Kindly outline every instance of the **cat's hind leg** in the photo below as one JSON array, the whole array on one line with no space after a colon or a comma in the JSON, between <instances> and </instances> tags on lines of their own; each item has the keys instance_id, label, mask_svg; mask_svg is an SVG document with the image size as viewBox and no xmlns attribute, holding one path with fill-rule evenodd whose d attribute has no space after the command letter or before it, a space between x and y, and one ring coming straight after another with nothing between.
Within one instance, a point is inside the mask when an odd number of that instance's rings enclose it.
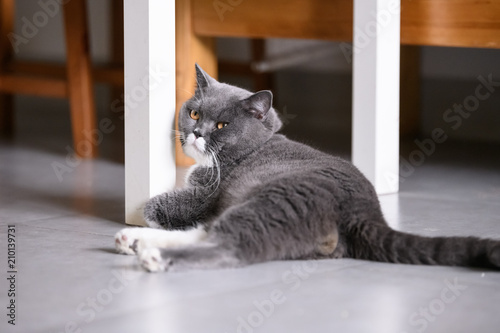
<instances>
[{"instance_id":1,"label":"cat's hind leg","mask_svg":"<svg viewBox=\"0 0 500 333\"><path fill-rule=\"evenodd\" d=\"M119 231L115 236L115 246L118 252L124 254L133 255L137 254L146 249L151 248L173 248L197 243L204 240L207 234L203 226L184 231L176 230L167 230L148 228L142 228L138 227L130 228L125 228Z\"/></svg>"}]
</instances>

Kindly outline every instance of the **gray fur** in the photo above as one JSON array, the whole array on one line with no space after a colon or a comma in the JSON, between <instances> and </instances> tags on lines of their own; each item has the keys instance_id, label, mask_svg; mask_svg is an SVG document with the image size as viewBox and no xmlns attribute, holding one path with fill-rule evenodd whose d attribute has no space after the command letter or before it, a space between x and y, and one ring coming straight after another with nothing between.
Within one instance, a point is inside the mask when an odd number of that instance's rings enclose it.
<instances>
[{"instance_id":1,"label":"gray fur","mask_svg":"<svg viewBox=\"0 0 500 333\"><path fill-rule=\"evenodd\" d=\"M207 243L174 250L163 249L162 258L176 269L238 266L273 260L296 259L339 258L346 257L398 263L455 265L500 267L500 241L471 238L429 238L397 232L389 228L384 219L374 188L355 166L343 159L323 153L305 145L292 141L277 133L282 124L272 106L272 94L268 91L255 94L243 89L217 82L196 65L198 86L195 95L182 106L179 117L179 124L183 146L188 135L197 128L206 141L211 160L216 160L213 166L199 166L191 174L186 188L162 194L150 200L145 208L145 219L153 224L158 224L167 229L188 229L200 224L205 225L208 235ZM199 112L201 119L193 120L189 115L192 109ZM218 122L229 123L223 129L214 129Z\"/></svg>"}]
</instances>

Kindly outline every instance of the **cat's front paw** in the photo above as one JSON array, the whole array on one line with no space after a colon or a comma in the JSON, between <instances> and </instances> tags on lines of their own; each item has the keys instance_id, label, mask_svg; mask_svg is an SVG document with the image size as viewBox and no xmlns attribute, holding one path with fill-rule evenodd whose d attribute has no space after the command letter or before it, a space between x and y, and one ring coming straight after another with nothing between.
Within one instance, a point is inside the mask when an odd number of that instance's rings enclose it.
<instances>
[{"instance_id":1,"label":"cat's front paw","mask_svg":"<svg viewBox=\"0 0 500 333\"><path fill-rule=\"evenodd\" d=\"M117 251L124 254L131 255L136 255L141 249L141 242L139 236L141 228L126 228L121 230L115 234L115 246Z\"/></svg>"},{"instance_id":2,"label":"cat's front paw","mask_svg":"<svg viewBox=\"0 0 500 333\"><path fill-rule=\"evenodd\" d=\"M160 249L156 248L149 248L144 250L140 253L139 257L141 265L144 269L150 272L157 272L166 271L170 265L170 260L166 258L166 260L162 257Z\"/></svg>"}]
</instances>

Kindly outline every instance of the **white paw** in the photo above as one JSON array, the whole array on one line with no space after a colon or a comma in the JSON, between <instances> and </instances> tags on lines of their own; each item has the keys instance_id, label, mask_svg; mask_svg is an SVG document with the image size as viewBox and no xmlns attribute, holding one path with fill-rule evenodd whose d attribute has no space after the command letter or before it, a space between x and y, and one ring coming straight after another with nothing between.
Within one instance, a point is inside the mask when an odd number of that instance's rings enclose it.
<instances>
[{"instance_id":1,"label":"white paw","mask_svg":"<svg viewBox=\"0 0 500 333\"><path fill-rule=\"evenodd\" d=\"M115 238L115 246L118 252L123 254L134 255L138 253L142 250L142 242L139 237L142 229L140 228L125 228L116 233Z\"/></svg>"},{"instance_id":2,"label":"white paw","mask_svg":"<svg viewBox=\"0 0 500 333\"><path fill-rule=\"evenodd\" d=\"M166 270L167 264L162 258L159 248L149 248L142 251L139 256L141 265L145 269L150 272L158 272Z\"/></svg>"},{"instance_id":3,"label":"white paw","mask_svg":"<svg viewBox=\"0 0 500 333\"><path fill-rule=\"evenodd\" d=\"M118 252L131 255L135 255L148 248L174 248L194 244L205 239L207 234L203 227L200 227L186 231L173 231L148 228L124 228L115 235L115 245Z\"/></svg>"}]
</instances>

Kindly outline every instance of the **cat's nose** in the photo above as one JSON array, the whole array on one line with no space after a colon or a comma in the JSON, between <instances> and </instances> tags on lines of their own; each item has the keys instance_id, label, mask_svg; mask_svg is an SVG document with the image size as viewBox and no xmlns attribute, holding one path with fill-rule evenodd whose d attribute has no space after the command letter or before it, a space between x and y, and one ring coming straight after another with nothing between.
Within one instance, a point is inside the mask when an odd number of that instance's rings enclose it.
<instances>
[{"instance_id":1,"label":"cat's nose","mask_svg":"<svg viewBox=\"0 0 500 333\"><path fill-rule=\"evenodd\" d=\"M197 128L195 130L194 128L193 134L194 134L196 138L202 137L202 135L201 131Z\"/></svg>"}]
</instances>

